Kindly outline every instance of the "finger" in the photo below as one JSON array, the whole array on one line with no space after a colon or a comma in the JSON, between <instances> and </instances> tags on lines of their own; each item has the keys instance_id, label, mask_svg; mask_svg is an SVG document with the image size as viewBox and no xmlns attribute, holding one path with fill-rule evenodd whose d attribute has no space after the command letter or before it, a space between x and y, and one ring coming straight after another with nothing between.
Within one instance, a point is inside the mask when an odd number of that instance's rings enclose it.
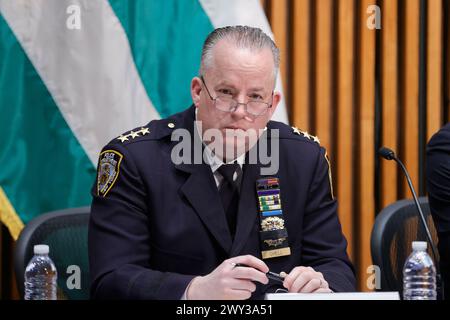
<instances>
[{"instance_id":1,"label":"finger","mask_svg":"<svg viewBox=\"0 0 450 320\"><path fill-rule=\"evenodd\" d=\"M245 256L240 256L232 258L232 262L237 263L243 264L248 266L259 270L264 273L268 273L269 269L265 262L251 255L243 255Z\"/></svg>"},{"instance_id":2,"label":"finger","mask_svg":"<svg viewBox=\"0 0 450 320\"><path fill-rule=\"evenodd\" d=\"M248 291L252 293L253 292L256 290L256 284L251 281L247 280L235 279L231 279L228 286L233 290L244 290Z\"/></svg>"},{"instance_id":3,"label":"finger","mask_svg":"<svg viewBox=\"0 0 450 320\"><path fill-rule=\"evenodd\" d=\"M317 278L314 278L310 280L298 291L297 292L305 293L309 293L313 292L318 289L322 287L320 287L321 283L321 280Z\"/></svg>"},{"instance_id":4,"label":"finger","mask_svg":"<svg viewBox=\"0 0 450 320\"><path fill-rule=\"evenodd\" d=\"M290 290L292 286L295 281L302 273L307 271L309 269L306 267L299 266L301 267L296 267L293 269L291 271L285 278L284 283L283 281L283 286L289 290Z\"/></svg>"},{"instance_id":5,"label":"finger","mask_svg":"<svg viewBox=\"0 0 450 320\"><path fill-rule=\"evenodd\" d=\"M325 279L323 275L323 273L319 272L315 272L315 278L321 279L320 280L320 288L322 288L329 289L329 285L327 281Z\"/></svg>"},{"instance_id":6,"label":"finger","mask_svg":"<svg viewBox=\"0 0 450 320\"><path fill-rule=\"evenodd\" d=\"M267 284L269 280L268 279L265 273L262 272L252 267L236 267L233 269L232 276L233 278L249 280L253 281L257 281L263 284Z\"/></svg>"},{"instance_id":7,"label":"finger","mask_svg":"<svg viewBox=\"0 0 450 320\"><path fill-rule=\"evenodd\" d=\"M316 290L312 292L314 293L332 293L332 290L328 288L319 288Z\"/></svg>"},{"instance_id":8,"label":"finger","mask_svg":"<svg viewBox=\"0 0 450 320\"><path fill-rule=\"evenodd\" d=\"M323 278L322 278L321 282L321 286L319 287L329 289L329 285L327 281Z\"/></svg>"},{"instance_id":9,"label":"finger","mask_svg":"<svg viewBox=\"0 0 450 320\"><path fill-rule=\"evenodd\" d=\"M231 300L245 300L250 298L251 296L251 292L246 290L232 289L227 290L227 291L224 299Z\"/></svg>"},{"instance_id":10,"label":"finger","mask_svg":"<svg viewBox=\"0 0 450 320\"><path fill-rule=\"evenodd\" d=\"M311 274L307 272L301 272L295 280L289 289L289 292L296 292L294 293L300 292L303 287L313 278Z\"/></svg>"}]
</instances>

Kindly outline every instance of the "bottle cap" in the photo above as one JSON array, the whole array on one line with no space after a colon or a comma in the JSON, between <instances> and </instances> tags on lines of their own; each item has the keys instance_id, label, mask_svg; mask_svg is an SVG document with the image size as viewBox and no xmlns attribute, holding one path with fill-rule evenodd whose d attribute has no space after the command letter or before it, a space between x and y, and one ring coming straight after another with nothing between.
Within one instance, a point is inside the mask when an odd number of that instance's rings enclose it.
<instances>
[{"instance_id":1,"label":"bottle cap","mask_svg":"<svg viewBox=\"0 0 450 320\"><path fill-rule=\"evenodd\" d=\"M413 241L412 243L412 247L413 251L425 251L427 248L427 242L423 241Z\"/></svg>"},{"instance_id":2,"label":"bottle cap","mask_svg":"<svg viewBox=\"0 0 450 320\"><path fill-rule=\"evenodd\" d=\"M35 245L34 248L34 254L48 254L49 252L49 247L50 246L41 244L39 245Z\"/></svg>"}]
</instances>

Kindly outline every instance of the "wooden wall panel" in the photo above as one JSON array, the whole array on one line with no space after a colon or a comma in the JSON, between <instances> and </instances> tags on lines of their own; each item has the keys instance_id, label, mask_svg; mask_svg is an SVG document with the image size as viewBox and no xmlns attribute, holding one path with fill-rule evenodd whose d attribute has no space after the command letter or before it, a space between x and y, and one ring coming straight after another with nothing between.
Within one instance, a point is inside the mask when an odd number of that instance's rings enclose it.
<instances>
[{"instance_id":1,"label":"wooden wall panel","mask_svg":"<svg viewBox=\"0 0 450 320\"><path fill-rule=\"evenodd\" d=\"M445 80L447 84L446 92L444 95L444 110L447 114L447 122L450 122L450 4L447 0L445 3L445 16L446 20L444 23L444 29L447 36L444 42L446 47L445 66L446 64L445 73Z\"/></svg>"},{"instance_id":2,"label":"wooden wall panel","mask_svg":"<svg viewBox=\"0 0 450 320\"><path fill-rule=\"evenodd\" d=\"M445 21L443 23L446 36L444 36L445 56L444 68L445 72L445 79L446 83L444 93L444 115L446 112L446 122L450 122L450 2L444 0L444 9Z\"/></svg>"},{"instance_id":3,"label":"wooden wall panel","mask_svg":"<svg viewBox=\"0 0 450 320\"><path fill-rule=\"evenodd\" d=\"M315 103L315 135L319 136L322 145L329 149L331 146L331 137L332 133L331 126L331 104L332 94L331 90L332 84L332 42L331 34L332 18L332 0L321 0L319 1L314 1L315 7L315 34L316 38L314 51L315 57L314 73L315 87L314 99Z\"/></svg>"},{"instance_id":4,"label":"wooden wall panel","mask_svg":"<svg viewBox=\"0 0 450 320\"><path fill-rule=\"evenodd\" d=\"M427 101L426 105L427 111L427 127L426 140L428 141L435 132L440 128L443 116L442 112L443 80L442 70L443 36L443 32L442 25L443 21L442 17L443 13L442 2L441 0L429 0L427 4L427 13L428 17L427 22L427 85L426 89L427 95Z\"/></svg>"},{"instance_id":5,"label":"wooden wall panel","mask_svg":"<svg viewBox=\"0 0 450 320\"><path fill-rule=\"evenodd\" d=\"M358 121L359 132L357 132L359 145L358 146L358 173L357 190L359 198L358 205L356 210L358 233L358 242L361 248L365 248L358 253L358 273L360 281L361 290L366 290L364 284L364 280L367 275L366 270L372 263L370 252L370 236L375 214L374 179L374 174L375 156L374 149L375 133L374 129L375 121L375 43L376 38L374 31L367 28L366 22L367 18L366 8L373 3L373 0L361 0L359 11L357 15L358 22L357 25L359 37L358 42L357 52L359 64L358 66L359 80L357 84L358 91L357 95Z\"/></svg>"},{"instance_id":6,"label":"wooden wall panel","mask_svg":"<svg viewBox=\"0 0 450 320\"><path fill-rule=\"evenodd\" d=\"M336 160L337 164L336 169L336 177L337 181L336 195L339 202L339 215L342 225L344 233L348 241L348 253L353 258L353 197L353 148L354 134L353 123L354 103L354 29L354 23L355 5L353 0L341 0L338 4L338 9L337 57L337 90L336 94L337 98L337 104L332 106L337 112L337 119Z\"/></svg>"},{"instance_id":7,"label":"wooden wall panel","mask_svg":"<svg viewBox=\"0 0 450 320\"><path fill-rule=\"evenodd\" d=\"M280 69L281 75L284 91L284 98L287 104L289 101L289 82L287 69L288 57L288 0L278 0L276 1L272 1L270 6L271 10L271 25L275 40L280 50Z\"/></svg>"},{"instance_id":8,"label":"wooden wall panel","mask_svg":"<svg viewBox=\"0 0 450 320\"><path fill-rule=\"evenodd\" d=\"M382 3L382 17L383 21L381 33L381 76L382 108L382 119L381 146L385 146L394 150L398 150L398 119L397 115L399 102L398 95L398 29L397 25L398 13L398 0L384 0ZM393 202L397 199L397 166L391 162L385 161L380 161L381 177L381 184L380 197L381 207L384 207Z\"/></svg>"},{"instance_id":9,"label":"wooden wall panel","mask_svg":"<svg viewBox=\"0 0 450 320\"><path fill-rule=\"evenodd\" d=\"M404 47L402 59L402 71L403 75L402 80L401 94L402 98L401 114L402 126L401 131L403 140L402 143L402 151L401 156L405 165L408 169L413 184L416 190L418 190L419 170L419 106L419 44L420 0L408 0L404 2L404 24L402 29L404 40ZM406 179L402 179L403 187L402 198L412 198L407 183Z\"/></svg>"},{"instance_id":10,"label":"wooden wall panel","mask_svg":"<svg viewBox=\"0 0 450 320\"><path fill-rule=\"evenodd\" d=\"M292 124L300 128L305 131L310 131L311 98L310 89L311 91L310 71L311 67L310 65L312 60L310 55L311 51L311 30L310 26L311 20L310 14L311 6L311 0L297 0L293 2L292 13L292 61L295 61L291 67L293 72L292 77L292 100L292 105L296 107L291 110L292 118Z\"/></svg>"},{"instance_id":11,"label":"wooden wall panel","mask_svg":"<svg viewBox=\"0 0 450 320\"><path fill-rule=\"evenodd\" d=\"M445 61L443 62L444 66L445 73L444 77L446 83L444 87L444 114L446 114L445 122L450 122L450 1L444 1L444 14L445 20L443 23L445 36L444 34L444 48L445 46L444 53Z\"/></svg>"}]
</instances>

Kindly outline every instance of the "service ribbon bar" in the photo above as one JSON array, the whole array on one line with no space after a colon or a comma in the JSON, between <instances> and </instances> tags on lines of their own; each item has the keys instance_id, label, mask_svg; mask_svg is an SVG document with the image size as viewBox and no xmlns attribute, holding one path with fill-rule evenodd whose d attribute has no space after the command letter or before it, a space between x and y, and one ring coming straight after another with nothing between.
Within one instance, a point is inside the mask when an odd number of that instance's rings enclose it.
<instances>
[{"instance_id":1,"label":"service ribbon bar","mask_svg":"<svg viewBox=\"0 0 450 320\"><path fill-rule=\"evenodd\" d=\"M290 248L288 242L288 238L287 229L285 228L282 208L281 203L280 186L279 179L275 177L268 177L270 178L258 179L256 182L256 189L258 201L258 210L260 214L260 225L261 229L260 234L262 253L262 258L265 259L289 255L291 254Z\"/></svg>"}]
</instances>

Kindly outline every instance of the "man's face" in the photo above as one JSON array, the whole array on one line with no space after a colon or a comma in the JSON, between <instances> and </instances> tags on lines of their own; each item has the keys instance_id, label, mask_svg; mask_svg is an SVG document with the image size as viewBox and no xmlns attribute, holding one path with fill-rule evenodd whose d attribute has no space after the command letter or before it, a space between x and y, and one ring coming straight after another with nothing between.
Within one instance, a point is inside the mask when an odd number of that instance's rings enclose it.
<instances>
[{"instance_id":1,"label":"man's face","mask_svg":"<svg viewBox=\"0 0 450 320\"><path fill-rule=\"evenodd\" d=\"M275 80L273 55L269 47L258 51L239 48L224 38L214 46L212 53L213 57L210 64L203 74L205 85L197 76L191 81L191 94L195 105L198 109L197 120L202 121L203 134L207 129L217 129L221 131L224 143L224 149L233 150L239 154L251 147L245 139L236 139L226 134L240 129L246 132L253 130L260 134L270 119L280 100L280 95L277 91L272 94ZM244 105L239 105L234 112L225 112L217 109L207 92L205 83L210 93L213 98L226 95L231 97L240 103L246 103L251 100L256 100L266 102L272 106L262 115L256 117L246 112ZM232 158L225 155L224 160L232 160Z\"/></svg>"}]
</instances>

